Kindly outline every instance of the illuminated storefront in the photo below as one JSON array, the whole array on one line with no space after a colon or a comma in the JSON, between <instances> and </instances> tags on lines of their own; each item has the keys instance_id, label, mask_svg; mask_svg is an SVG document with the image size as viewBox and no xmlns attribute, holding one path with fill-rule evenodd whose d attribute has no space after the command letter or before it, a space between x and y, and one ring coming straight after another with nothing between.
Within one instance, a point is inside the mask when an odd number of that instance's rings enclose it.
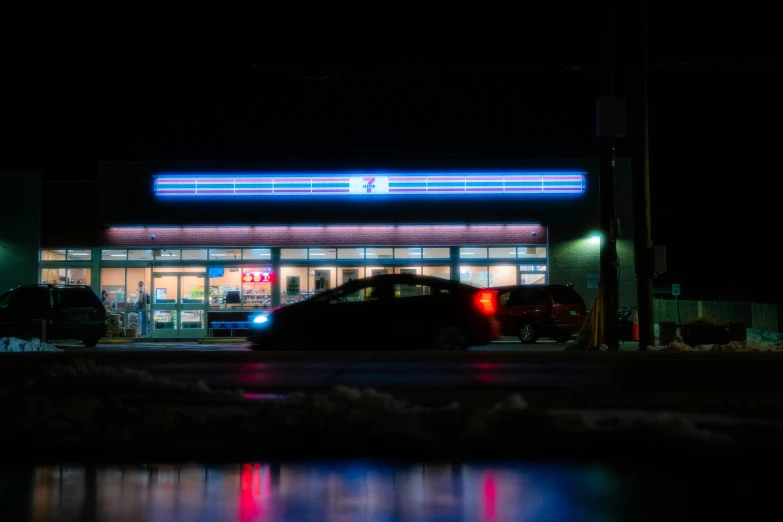
<instances>
[{"instance_id":1,"label":"illuminated storefront","mask_svg":"<svg viewBox=\"0 0 783 522\"><path fill-rule=\"evenodd\" d=\"M101 208L107 222L91 246L68 239L68 244L44 245L40 260L41 281L62 284L87 284L102 293L108 309L122 316L122 324L152 338L197 338L241 329L251 316L267 308L299 302L352 279L387 273L413 273L457 280L480 287L557 282L580 282L588 279L583 272L597 273L597 246L570 265L556 262L558 247L595 228L590 169L523 170L468 173L441 172L284 174L178 171L124 164L135 175L119 176L116 165L107 165L101 200L112 201ZM564 209L574 211L574 223L561 225ZM563 274L576 281L562 281ZM148 303L139 295L149 294Z\"/></svg>"}]
</instances>

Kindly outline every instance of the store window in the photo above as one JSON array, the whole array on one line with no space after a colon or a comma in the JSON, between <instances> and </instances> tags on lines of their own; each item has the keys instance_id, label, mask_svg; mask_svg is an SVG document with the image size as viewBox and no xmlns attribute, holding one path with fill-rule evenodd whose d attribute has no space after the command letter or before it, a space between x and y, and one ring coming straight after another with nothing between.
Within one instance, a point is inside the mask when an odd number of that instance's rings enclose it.
<instances>
[{"instance_id":1,"label":"store window","mask_svg":"<svg viewBox=\"0 0 783 522\"><path fill-rule=\"evenodd\" d=\"M153 272L200 272L202 273L208 270L204 266L190 267L182 267L180 266L172 267L157 267L153 269Z\"/></svg>"},{"instance_id":2,"label":"store window","mask_svg":"<svg viewBox=\"0 0 783 522\"><path fill-rule=\"evenodd\" d=\"M338 286L349 282L364 278L365 276L365 267L339 267L337 271L338 278L337 279L337 284Z\"/></svg>"},{"instance_id":3,"label":"store window","mask_svg":"<svg viewBox=\"0 0 783 522\"><path fill-rule=\"evenodd\" d=\"M150 313L152 277L152 270L148 268L125 268L112 269L102 269L102 285L107 284L103 279L104 270L112 270L123 271L125 279L124 296L124 303L123 326L131 332L143 337L150 335ZM119 282L120 278L120 272L114 272L109 280ZM120 310L121 303L119 289L117 289L117 310ZM139 290L143 289L144 293Z\"/></svg>"},{"instance_id":4,"label":"store window","mask_svg":"<svg viewBox=\"0 0 783 522\"><path fill-rule=\"evenodd\" d=\"M478 287L488 287L488 273L487 266L460 266L460 282Z\"/></svg>"},{"instance_id":5,"label":"store window","mask_svg":"<svg viewBox=\"0 0 783 522\"><path fill-rule=\"evenodd\" d=\"M128 250L102 250L101 255L101 260L108 261L124 261L128 259Z\"/></svg>"},{"instance_id":6,"label":"store window","mask_svg":"<svg viewBox=\"0 0 783 522\"><path fill-rule=\"evenodd\" d=\"M418 266L414 267L394 267L393 272L395 274L403 274L422 275L422 268Z\"/></svg>"},{"instance_id":7,"label":"store window","mask_svg":"<svg viewBox=\"0 0 783 522\"><path fill-rule=\"evenodd\" d=\"M267 248L254 248L250 249L242 249L242 258L246 260L260 260L269 261L271 258L271 249Z\"/></svg>"},{"instance_id":8,"label":"store window","mask_svg":"<svg viewBox=\"0 0 783 522\"><path fill-rule=\"evenodd\" d=\"M124 311L126 308L126 268L101 268L101 297L104 305L108 310L117 311Z\"/></svg>"},{"instance_id":9,"label":"store window","mask_svg":"<svg viewBox=\"0 0 783 522\"><path fill-rule=\"evenodd\" d=\"M153 260L153 250L128 250L128 260Z\"/></svg>"},{"instance_id":10,"label":"store window","mask_svg":"<svg viewBox=\"0 0 783 522\"><path fill-rule=\"evenodd\" d=\"M132 308L138 303L145 304L141 302L141 296L139 292L139 288L143 288L148 292L150 291L151 281L151 270L148 268L128 268L126 273L127 281L126 291L127 307Z\"/></svg>"},{"instance_id":11,"label":"store window","mask_svg":"<svg viewBox=\"0 0 783 522\"><path fill-rule=\"evenodd\" d=\"M423 259L450 259L450 247L427 247L423 249Z\"/></svg>"},{"instance_id":12,"label":"store window","mask_svg":"<svg viewBox=\"0 0 783 522\"><path fill-rule=\"evenodd\" d=\"M381 275L385 275L393 273L393 267L373 266L369 266L365 267L365 277L371 277Z\"/></svg>"},{"instance_id":13,"label":"store window","mask_svg":"<svg viewBox=\"0 0 783 522\"><path fill-rule=\"evenodd\" d=\"M518 247L518 258L546 258L546 247Z\"/></svg>"},{"instance_id":14,"label":"store window","mask_svg":"<svg viewBox=\"0 0 783 522\"><path fill-rule=\"evenodd\" d=\"M487 259L487 248L467 247L461 247L459 253L460 258L465 259Z\"/></svg>"},{"instance_id":15,"label":"store window","mask_svg":"<svg viewBox=\"0 0 783 522\"><path fill-rule=\"evenodd\" d=\"M181 259L186 260L207 260L208 256L207 249L183 249L181 255Z\"/></svg>"},{"instance_id":16,"label":"store window","mask_svg":"<svg viewBox=\"0 0 783 522\"><path fill-rule=\"evenodd\" d=\"M208 296L210 307L214 309L231 308L250 308L267 307L271 305L271 286L275 275L269 266L250 266L246 267L209 267L209 289Z\"/></svg>"},{"instance_id":17,"label":"store window","mask_svg":"<svg viewBox=\"0 0 783 522\"><path fill-rule=\"evenodd\" d=\"M365 253L364 248L339 248L338 251L338 259L364 259Z\"/></svg>"},{"instance_id":18,"label":"store window","mask_svg":"<svg viewBox=\"0 0 783 522\"><path fill-rule=\"evenodd\" d=\"M294 249L281 249L281 259L286 260L305 260L308 258L308 254L307 249L303 248L296 248Z\"/></svg>"},{"instance_id":19,"label":"store window","mask_svg":"<svg viewBox=\"0 0 783 522\"><path fill-rule=\"evenodd\" d=\"M498 265L498 266L489 266L489 286L492 287L516 285L517 284L516 275L516 265Z\"/></svg>"},{"instance_id":20,"label":"store window","mask_svg":"<svg viewBox=\"0 0 783 522\"><path fill-rule=\"evenodd\" d=\"M181 251L178 249L173 250L169 249L163 249L161 250L156 250L154 253L157 260L175 261L179 261L181 258Z\"/></svg>"},{"instance_id":21,"label":"store window","mask_svg":"<svg viewBox=\"0 0 783 522\"><path fill-rule=\"evenodd\" d=\"M546 284L546 274L541 274L521 273L520 276L520 284L527 285L535 285L539 284L543 285Z\"/></svg>"},{"instance_id":22,"label":"store window","mask_svg":"<svg viewBox=\"0 0 783 522\"><path fill-rule=\"evenodd\" d=\"M41 261L64 261L66 258L66 249L46 249L41 251Z\"/></svg>"},{"instance_id":23,"label":"store window","mask_svg":"<svg viewBox=\"0 0 783 522\"><path fill-rule=\"evenodd\" d=\"M310 287L314 295L317 295L336 286L336 267L314 267L310 269L309 280Z\"/></svg>"},{"instance_id":24,"label":"store window","mask_svg":"<svg viewBox=\"0 0 783 522\"><path fill-rule=\"evenodd\" d=\"M422 268L422 275L441 278L444 279L451 279L451 270L449 266L436 266L432 267L426 266Z\"/></svg>"},{"instance_id":25,"label":"store window","mask_svg":"<svg viewBox=\"0 0 783 522\"><path fill-rule=\"evenodd\" d=\"M91 283L91 270L87 268L46 268L42 270L41 282L44 284L67 285L85 285L89 286Z\"/></svg>"},{"instance_id":26,"label":"store window","mask_svg":"<svg viewBox=\"0 0 783 522\"><path fill-rule=\"evenodd\" d=\"M294 303L308 299L310 295L308 283L308 267L280 267L280 274L281 296L281 304L285 305Z\"/></svg>"},{"instance_id":27,"label":"store window","mask_svg":"<svg viewBox=\"0 0 783 522\"><path fill-rule=\"evenodd\" d=\"M309 258L312 260L318 261L327 259L331 260L336 258L336 249L311 248L309 251Z\"/></svg>"},{"instance_id":28,"label":"store window","mask_svg":"<svg viewBox=\"0 0 783 522\"><path fill-rule=\"evenodd\" d=\"M243 307L267 307L271 306L271 287L274 276L275 277L270 266L255 266L253 267L242 268L242 284L241 291Z\"/></svg>"},{"instance_id":29,"label":"store window","mask_svg":"<svg viewBox=\"0 0 783 522\"><path fill-rule=\"evenodd\" d=\"M394 257L397 259L422 259L423 255L423 249L419 247L404 247L400 248L394 248Z\"/></svg>"},{"instance_id":30,"label":"store window","mask_svg":"<svg viewBox=\"0 0 783 522\"><path fill-rule=\"evenodd\" d=\"M517 255L517 251L516 247L510 246L505 247L490 247L488 250L488 257L492 259L514 259Z\"/></svg>"},{"instance_id":31,"label":"store window","mask_svg":"<svg viewBox=\"0 0 783 522\"><path fill-rule=\"evenodd\" d=\"M519 268L521 272L545 272L547 267L545 266L547 265L521 265Z\"/></svg>"},{"instance_id":32,"label":"store window","mask_svg":"<svg viewBox=\"0 0 783 522\"><path fill-rule=\"evenodd\" d=\"M212 260L224 261L231 260L237 260L241 259L242 252L241 249L231 248L233 249L209 249L209 259Z\"/></svg>"},{"instance_id":33,"label":"store window","mask_svg":"<svg viewBox=\"0 0 783 522\"><path fill-rule=\"evenodd\" d=\"M82 249L80 250L68 250L67 253L66 259L70 261L87 261L91 260L91 250L87 249Z\"/></svg>"},{"instance_id":34,"label":"store window","mask_svg":"<svg viewBox=\"0 0 783 522\"><path fill-rule=\"evenodd\" d=\"M375 247L367 247L365 253L365 259L392 259L394 256L394 249L389 247L383 247L379 248Z\"/></svg>"},{"instance_id":35,"label":"store window","mask_svg":"<svg viewBox=\"0 0 783 522\"><path fill-rule=\"evenodd\" d=\"M208 298L210 306L215 309L225 308L228 303L234 306L238 306L242 304L242 269L239 267L210 267L208 272L209 278L209 287Z\"/></svg>"}]
</instances>

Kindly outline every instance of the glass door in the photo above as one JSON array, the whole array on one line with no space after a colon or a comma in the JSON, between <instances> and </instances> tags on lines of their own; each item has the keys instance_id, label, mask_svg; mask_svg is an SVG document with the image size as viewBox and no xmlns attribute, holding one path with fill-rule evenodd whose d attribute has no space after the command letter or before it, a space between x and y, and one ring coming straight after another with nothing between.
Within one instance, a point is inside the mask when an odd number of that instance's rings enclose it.
<instances>
[{"instance_id":1,"label":"glass door","mask_svg":"<svg viewBox=\"0 0 783 522\"><path fill-rule=\"evenodd\" d=\"M151 291L152 325L152 337L157 338L193 338L202 337L206 334L205 321L205 300L204 287L206 274L192 273L154 273Z\"/></svg>"},{"instance_id":2,"label":"glass door","mask_svg":"<svg viewBox=\"0 0 783 522\"><path fill-rule=\"evenodd\" d=\"M206 274L202 273L188 273L179 275L179 293L180 301L179 310L180 322L179 337L189 338L204 337L206 333L206 299L205 278Z\"/></svg>"}]
</instances>

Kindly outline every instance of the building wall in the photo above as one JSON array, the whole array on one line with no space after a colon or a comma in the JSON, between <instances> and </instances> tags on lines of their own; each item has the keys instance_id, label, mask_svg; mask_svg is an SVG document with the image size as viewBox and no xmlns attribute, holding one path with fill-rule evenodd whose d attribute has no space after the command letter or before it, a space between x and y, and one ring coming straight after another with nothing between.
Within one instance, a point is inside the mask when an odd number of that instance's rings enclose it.
<instances>
[{"instance_id":1,"label":"building wall","mask_svg":"<svg viewBox=\"0 0 783 522\"><path fill-rule=\"evenodd\" d=\"M587 288L587 281L589 274L600 274L600 244L590 238L600 231L600 200L596 197L590 199L591 207L586 214L573 213L570 220L549 228L550 258L550 283L572 283L589 306L597 295L597 288ZM617 249L619 268L619 307L637 306L637 293L634 261L631 168L630 160L620 159L616 161L615 175L616 211L620 225L620 236L617 241ZM599 190L596 183L594 190Z\"/></svg>"},{"instance_id":2,"label":"building wall","mask_svg":"<svg viewBox=\"0 0 783 522\"><path fill-rule=\"evenodd\" d=\"M390 171L450 170L580 170L586 173L587 189L582 197L524 198L428 198L416 200L355 198L342 201L330 198L304 199L279 198L239 200L162 200L153 195L153 175L164 173L205 172L291 172L346 171L346 165L329 164L286 166L269 164L241 165L198 163L99 163L95 214L100 224L98 233L88 234L79 229L64 230L53 217L44 228L58 231L57 235L45 234L46 244L51 247L112 245L134 247L197 246L261 246L422 245L549 244L550 281L554 283L572 283L588 303L595 297L596 290L587 288L588 274L599 274L598 247L589 238L599 230L598 163L595 159L554 160L447 164L383 165ZM620 306L636 305L636 290L632 230L630 160L618 159L616 171L616 199L621 228L618 250L620 270ZM540 224L540 231L536 237L519 227L520 223ZM483 229L484 224L506 225L504 229ZM150 240L150 231L145 226L155 226L156 240ZM373 170L352 164L351 171ZM461 227L443 234L443 226ZM427 225L404 230L403 224Z\"/></svg>"},{"instance_id":3,"label":"building wall","mask_svg":"<svg viewBox=\"0 0 783 522\"><path fill-rule=\"evenodd\" d=\"M509 225L503 226L469 225L326 225L322 226L256 226L234 227L136 227L132 228L112 227L106 229L103 244L107 246L160 248L180 246L269 246L278 247L293 246L316 247L363 246L404 246L513 245L520 244L547 245L547 227L539 225Z\"/></svg>"},{"instance_id":4,"label":"building wall","mask_svg":"<svg viewBox=\"0 0 783 522\"><path fill-rule=\"evenodd\" d=\"M38 269L41 229L40 211L41 207L41 177L39 172L9 172L0 174L0 194L4 195L0 211L0 293L23 284L36 284L39 278Z\"/></svg>"}]
</instances>

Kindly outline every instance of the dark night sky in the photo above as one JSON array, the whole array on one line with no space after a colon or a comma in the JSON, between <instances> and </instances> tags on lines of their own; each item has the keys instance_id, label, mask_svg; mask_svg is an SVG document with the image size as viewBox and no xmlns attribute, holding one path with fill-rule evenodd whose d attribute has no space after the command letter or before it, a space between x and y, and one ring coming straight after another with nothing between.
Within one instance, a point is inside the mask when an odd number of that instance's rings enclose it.
<instances>
[{"instance_id":1,"label":"dark night sky","mask_svg":"<svg viewBox=\"0 0 783 522\"><path fill-rule=\"evenodd\" d=\"M3 66L18 79L4 99L5 166L42 168L49 179L83 179L95 176L95 160L209 159L230 160L277 159L338 160L366 166L438 158L533 158L544 155L597 156L594 127L595 66L602 58L596 27L584 20L566 29L558 22L558 41L545 44L530 35L517 43L513 57L475 47L468 59L401 61L365 56L360 68L353 59L292 59L262 52L201 53L202 48L181 48L176 56L152 47L129 42L88 62L62 55L45 60L25 46ZM778 266L779 166L782 64L770 61L776 31L761 26L761 14L684 12L678 4L656 3L651 16L651 60L650 109L654 241L669 246L669 273L661 282L681 282L685 296L751 298L780 301L781 278Z\"/></svg>"}]
</instances>

